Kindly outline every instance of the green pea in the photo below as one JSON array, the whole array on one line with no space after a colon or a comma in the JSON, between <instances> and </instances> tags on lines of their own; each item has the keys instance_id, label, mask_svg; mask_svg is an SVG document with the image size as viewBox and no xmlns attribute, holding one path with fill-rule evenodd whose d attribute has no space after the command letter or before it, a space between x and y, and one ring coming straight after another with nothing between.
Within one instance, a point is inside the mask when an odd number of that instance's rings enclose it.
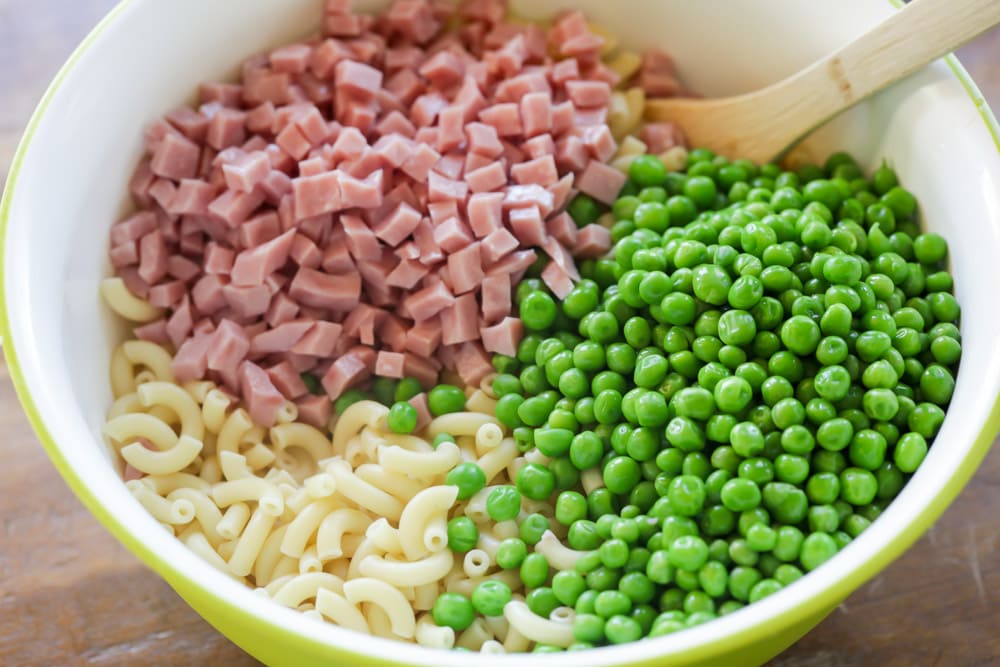
<instances>
[{"instance_id":1,"label":"green pea","mask_svg":"<svg viewBox=\"0 0 1000 667\"><path fill-rule=\"evenodd\" d=\"M475 608L470 600L460 593L442 593L435 602L432 608L432 616L436 624L443 627L449 627L458 632L465 630L475 621Z\"/></svg>"}]
</instances>

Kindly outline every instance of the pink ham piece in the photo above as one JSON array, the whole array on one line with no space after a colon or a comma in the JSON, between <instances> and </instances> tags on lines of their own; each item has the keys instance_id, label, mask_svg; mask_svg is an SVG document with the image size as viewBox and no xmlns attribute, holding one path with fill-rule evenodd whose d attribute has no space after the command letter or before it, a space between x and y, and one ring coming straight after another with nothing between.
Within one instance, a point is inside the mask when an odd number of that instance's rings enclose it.
<instances>
[{"instance_id":1,"label":"pink ham piece","mask_svg":"<svg viewBox=\"0 0 1000 667\"><path fill-rule=\"evenodd\" d=\"M577 257L586 259L600 257L608 253L612 247L612 242L610 230L598 224L590 224L579 230L574 248L574 253Z\"/></svg>"},{"instance_id":2,"label":"pink ham piece","mask_svg":"<svg viewBox=\"0 0 1000 667\"><path fill-rule=\"evenodd\" d=\"M449 345L475 340L479 338L478 325L478 305L474 294L463 294L455 299L453 305L441 311L442 344Z\"/></svg>"},{"instance_id":3,"label":"pink ham piece","mask_svg":"<svg viewBox=\"0 0 1000 667\"><path fill-rule=\"evenodd\" d=\"M321 379L321 383L331 400L336 400L347 389L370 377L371 371L365 350L371 352L370 348L355 347L335 361Z\"/></svg>"},{"instance_id":4,"label":"pink ham piece","mask_svg":"<svg viewBox=\"0 0 1000 667\"><path fill-rule=\"evenodd\" d=\"M506 317L495 325L481 328L480 332L484 348L488 352L492 352L514 357L524 332L523 325L520 319L511 317Z\"/></svg>"},{"instance_id":5,"label":"pink ham piece","mask_svg":"<svg viewBox=\"0 0 1000 667\"><path fill-rule=\"evenodd\" d=\"M427 393L421 393L407 400L417 411L417 422L414 430L418 432L427 426L432 420L432 415L429 408Z\"/></svg>"},{"instance_id":6,"label":"pink ham piece","mask_svg":"<svg viewBox=\"0 0 1000 667\"><path fill-rule=\"evenodd\" d=\"M348 92L361 102L368 102L375 98L375 93L381 88L383 75L381 71L368 65L350 60L341 60L335 67L335 83L338 89Z\"/></svg>"},{"instance_id":7,"label":"pink ham piece","mask_svg":"<svg viewBox=\"0 0 1000 667\"><path fill-rule=\"evenodd\" d=\"M440 344L442 334L439 321L428 319L417 323L406 333L405 349L417 355L427 357L431 356Z\"/></svg>"},{"instance_id":8,"label":"pink ham piece","mask_svg":"<svg viewBox=\"0 0 1000 667\"><path fill-rule=\"evenodd\" d=\"M336 311L348 311L358 305L361 294L361 280L359 274L331 275L302 266L295 274L288 291L289 295L304 305Z\"/></svg>"},{"instance_id":9,"label":"pink ham piece","mask_svg":"<svg viewBox=\"0 0 1000 667\"><path fill-rule=\"evenodd\" d=\"M275 387L288 399L294 399L304 395L308 390L300 374L292 365L289 361L286 360L265 369L270 380Z\"/></svg>"},{"instance_id":10,"label":"pink ham piece","mask_svg":"<svg viewBox=\"0 0 1000 667\"><path fill-rule=\"evenodd\" d=\"M320 357L330 357L340 339L343 326L337 323L322 321L316 321L313 327L302 336L291 350L296 354Z\"/></svg>"},{"instance_id":11,"label":"pink ham piece","mask_svg":"<svg viewBox=\"0 0 1000 667\"><path fill-rule=\"evenodd\" d=\"M608 205L613 204L626 181L626 176L618 170L596 160L591 160L576 182L576 187L581 191Z\"/></svg>"},{"instance_id":12,"label":"pink ham piece","mask_svg":"<svg viewBox=\"0 0 1000 667\"><path fill-rule=\"evenodd\" d=\"M332 404L330 400L327 396L308 395L294 400L298 410L298 418L305 423L320 429L328 428L328 425L333 413Z\"/></svg>"},{"instance_id":13,"label":"pink ham piece","mask_svg":"<svg viewBox=\"0 0 1000 667\"><path fill-rule=\"evenodd\" d=\"M316 323L312 320L302 320L286 322L256 335L251 339L249 351L250 355L261 356L276 353L291 351L296 344Z\"/></svg>"},{"instance_id":14,"label":"pink ham piece","mask_svg":"<svg viewBox=\"0 0 1000 667\"><path fill-rule=\"evenodd\" d=\"M224 319L219 324L211 338L211 343L206 356L207 368L212 370L234 372L250 349L250 342L243 328L228 319Z\"/></svg>"},{"instance_id":15,"label":"pink ham piece","mask_svg":"<svg viewBox=\"0 0 1000 667\"><path fill-rule=\"evenodd\" d=\"M405 355L401 353L385 351L383 350L378 353L376 361L375 371L375 375L382 377L400 379L404 377L404 371Z\"/></svg>"},{"instance_id":16,"label":"pink ham piece","mask_svg":"<svg viewBox=\"0 0 1000 667\"><path fill-rule=\"evenodd\" d=\"M389 245L395 247L411 234L421 219L420 213L404 202L401 202L392 212L375 226L375 235Z\"/></svg>"},{"instance_id":17,"label":"pink ham piece","mask_svg":"<svg viewBox=\"0 0 1000 667\"><path fill-rule=\"evenodd\" d=\"M327 172L310 176L302 176L291 181L294 198L294 207L296 219L300 220L339 210L343 207L340 176L335 172Z\"/></svg>"},{"instance_id":18,"label":"pink ham piece","mask_svg":"<svg viewBox=\"0 0 1000 667\"><path fill-rule=\"evenodd\" d=\"M684 134L676 124L669 122L645 123L640 132L639 138L646 144L648 153L659 154L677 146L685 146Z\"/></svg>"},{"instance_id":19,"label":"pink ham piece","mask_svg":"<svg viewBox=\"0 0 1000 667\"><path fill-rule=\"evenodd\" d=\"M279 412L284 406L287 399L277 390L265 371L251 361L244 361L239 369L239 382L241 392L251 418L256 424L266 427L274 426Z\"/></svg>"},{"instance_id":20,"label":"pink ham piece","mask_svg":"<svg viewBox=\"0 0 1000 667\"><path fill-rule=\"evenodd\" d=\"M543 281L557 298L562 299L573 289L573 281L562 267L556 261L550 261L546 267L542 272L541 277Z\"/></svg>"},{"instance_id":21,"label":"pink ham piece","mask_svg":"<svg viewBox=\"0 0 1000 667\"><path fill-rule=\"evenodd\" d=\"M199 146L178 132L167 132L160 141L151 159L150 166L153 173L159 176L176 180L196 177L199 163L200 151Z\"/></svg>"},{"instance_id":22,"label":"pink ham piece","mask_svg":"<svg viewBox=\"0 0 1000 667\"><path fill-rule=\"evenodd\" d=\"M240 253L236 256L230 275L233 285L242 286L252 286L262 284L266 278L284 265L288 258L296 234L294 230L289 230L283 234L267 242Z\"/></svg>"},{"instance_id":23,"label":"pink ham piece","mask_svg":"<svg viewBox=\"0 0 1000 667\"><path fill-rule=\"evenodd\" d=\"M447 264L451 285L455 294L463 294L479 287L484 277L480 249L481 245L478 241L463 249L449 255Z\"/></svg>"},{"instance_id":24,"label":"pink ham piece","mask_svg":"<svg viewBox=\"0 0 1000 667\"><path fill-rule=\"evenodd\" d=\"M455 297L442 282L438 282L404 298L403 304L412 318L418 323L433 317L444 309L454 305Z\"/></svg>"},{"instance_id":25,"label":"pink ham piece","mask_svg":"<svg viewBox=\"0 0 1000 667\"><path fill-rule=\"evenodd\" d=\"M481 297L483 319L488 323L493 323L509 314L512 308L511 297L511 281L509 275L503 274L499 275L487 276L483 279Z\"/></svg>"},{"instance_id":26,"label":"pink ham piece","mask_svg":"<svg viewBox=\"0 0 1000 667\"><path fill-rule=\"evenodd\" d=\"M201 334L185 340L178 349L171 363L171 369L177 382L186 382L203 378L207 368L207 355L213 340L213 334Z\"/></svg>"}]
</instances>

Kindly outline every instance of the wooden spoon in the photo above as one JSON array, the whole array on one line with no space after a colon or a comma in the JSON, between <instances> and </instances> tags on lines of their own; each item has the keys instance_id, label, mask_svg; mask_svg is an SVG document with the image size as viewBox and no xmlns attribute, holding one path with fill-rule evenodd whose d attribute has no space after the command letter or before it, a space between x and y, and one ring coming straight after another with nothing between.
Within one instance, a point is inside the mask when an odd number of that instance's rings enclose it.
<instances>
[{"instance_id":1,"label":"wooden spoon","mask_svg":"<svg viewBox=\"0 0 1000 667\"><path fill-rule=\"evenodd\" d=\"M847 45L791 76L760 90L734 97L711 99L662 98L646 101L645 116L648 121L674 121L685 131L689 145L706 147L732 158L745 158L762 163L776 159L813 129L840 112L959 46L1000 22L1000 0L914 0L891 17Z\"/></svg>"}]
</instances>

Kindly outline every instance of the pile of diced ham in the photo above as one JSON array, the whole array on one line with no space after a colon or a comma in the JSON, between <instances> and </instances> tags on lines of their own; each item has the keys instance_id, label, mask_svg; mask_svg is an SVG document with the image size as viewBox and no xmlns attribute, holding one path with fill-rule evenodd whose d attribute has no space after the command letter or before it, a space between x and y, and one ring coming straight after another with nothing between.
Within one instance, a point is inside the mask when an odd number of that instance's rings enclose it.
<instances>
[{"instance_id":1,"label":"pile of diced ham","mask_svg":"<svg viewBox=\"0 0 1000 667\"><path fill-rule=\"evenodd\" d=\"M505 22L505 6L498 0L470 0L456 9L449 1L399 0L380 16L352 15L349 0L327 0L321 38L282 47L244 62L241 83L202 84L199 108L178 108L146 130L147 155L130 184L140 211L112 227L110 260L131 291L166 311L163 318L137 328L136 336L175 347L173 369L178 382L210 377L244 400L255 422L270 426L287 399L296 401L302 420L322 426L329 419L331 399L374 376L412 377L431 387L443 367L454 370L471 386L491 371L490 352L512 355L523 332L520 320L512 316L511 289L542 253L550 259L541 276L555 294L564 296L578 276L572 257L598 257L610 249L610 232L597 224L578 229L563 208L578 190L611 204L626 178L606 163L617 147L605 121L612 87L619 77L599 60L602 39L590 31L580 13L565 14L549 29ZM320 378L328 396L311 396L299 374L308 371ZM455 31L442 30L456 12L461 23Z\"/></svg>"}]
</instances>

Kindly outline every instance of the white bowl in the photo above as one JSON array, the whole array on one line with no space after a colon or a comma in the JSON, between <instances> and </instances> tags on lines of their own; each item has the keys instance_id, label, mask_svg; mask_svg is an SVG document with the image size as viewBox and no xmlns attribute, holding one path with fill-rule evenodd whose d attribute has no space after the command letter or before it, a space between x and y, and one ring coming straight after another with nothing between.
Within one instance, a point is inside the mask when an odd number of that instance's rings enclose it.
<instances>
[{"instance_id":1,"label":"white bowl","mask_svg":"<svg viewBox=\"0 0 1000 667\"><path fill-rule=\"evenodd\" d=\"M61 70L31 120L8 180L0 222L4 348L19 396L49 455L81 500L120 539L215 625L256 657L274 665L345 664L465 665L469 657L365 637L312 621L276 605L221 575L161 529L118 480L98 433L111 399L108 376L109 353L124 333L98 298L98 281L110 273L106 250L109 225L125 212L128 177L140 155L144 125L193 95L197 82L235 75L243 57L307 34L317 26L321 0L125 0L96 28ZM927 461L875 525L819 571L746 610L674 636L619 647L560 655L559 665L686 664L759 664L801 636L849 593L900 554L945 509L974 471L1000 426L1000 321L996 306L1000 272L1000 132L983 99L957 61L950 57L862 104L816 133L807 146L818 159L836 149L848 149L869 169L886 157L919 199L926 226L949 240L957 296L962 306L963 359L951 408ZM658 45L674 53L686 83L708 96L748 91L793 72L880 21L894 10L889 3L870 0L751 0L695 3L678 0L515 0L514 8L529 16L545 16L564 6L577 6L635 47ZM543 656L477 657L479 664L542 664Z\"/></svg>"}]
</instances>

